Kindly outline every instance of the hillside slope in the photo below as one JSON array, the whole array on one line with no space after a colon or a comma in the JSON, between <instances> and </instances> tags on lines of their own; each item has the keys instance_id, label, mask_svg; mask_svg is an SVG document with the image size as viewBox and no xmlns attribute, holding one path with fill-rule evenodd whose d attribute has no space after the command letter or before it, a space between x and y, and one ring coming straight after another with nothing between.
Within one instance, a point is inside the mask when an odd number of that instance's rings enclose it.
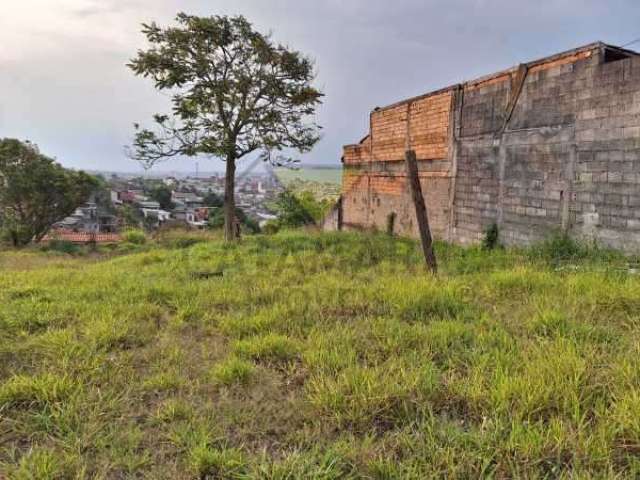
<instances>
[{"instance_id":1,"label":"hillside slope","mask_svg":"<svg viewBox=\"0 0 640 480\"><path fill-rule=\"evenodd\" d=\"M145 247L142 251L111 259L68 258L42 253L0 253L0 472L20 478L435 478L639 476L640 472L640 277L628 274L623 257L582 258L579 269L562 263L551 266L543 248L537 252L496 251L490 253L438 245L442 272L437 279L425 275L415 243L380 236L286 233L275 236L246 238L241 245L228 247L219 242L185 242Z\"/></svg>"}]
</instances>

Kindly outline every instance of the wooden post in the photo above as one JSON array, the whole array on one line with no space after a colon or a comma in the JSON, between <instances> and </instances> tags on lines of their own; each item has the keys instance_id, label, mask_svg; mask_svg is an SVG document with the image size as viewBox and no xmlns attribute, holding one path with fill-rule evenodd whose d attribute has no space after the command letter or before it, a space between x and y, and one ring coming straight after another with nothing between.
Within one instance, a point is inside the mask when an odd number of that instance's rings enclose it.
<instances>
[{"instance_id":1,"label":"wooden post","mask_svg":"<svg viewBox=\"0 0 640 480\"><path fill-rule=\"evenodd\" d=\"M419 178L415 150L407 150L405 153L405 160L408 178L411 190L421 241L423 251L428 269L433 273L437 273L437 262L433 248L433 244L428 219L427 209L425 203Z\"/></svg>"}]
</instances>

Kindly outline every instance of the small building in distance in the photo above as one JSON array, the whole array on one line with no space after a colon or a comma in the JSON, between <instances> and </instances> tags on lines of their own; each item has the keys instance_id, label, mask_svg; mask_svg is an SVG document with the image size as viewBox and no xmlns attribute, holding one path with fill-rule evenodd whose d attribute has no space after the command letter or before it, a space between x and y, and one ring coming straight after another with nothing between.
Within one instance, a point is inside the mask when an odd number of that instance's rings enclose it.
<instances>
[{"instance_id":1,"label":"small building in distance","mask_svg":"<svg viewBox=\"0 0 640 480\"><path fill-rule=\"evenodd\" d=\"M598 42L380 108L370 112L370 130L358 144L344 146L341 204L340 220L342 228L386 230L390 218L394 219L395 233L417 237L417 228L403 160L405 151L410 148L416 152L420 177L434 237L462 244L478 243L492 223L498 226L501 242L509 245L533 243L560 229L577 238L594 240L601 244L630 251L640 251L640 56L635 52Z\"/></svg>"},{"instance_id":2,"label":"small building in distance","mask_svg":"<svg viewBox=\"0 0 640 480\"><path fill-rule=\"evenodd\" d=\"M112 233L117 232L118 228L116 216L101 210L95 203L89 202L75 210L71 216L67 217L54 225L54 228L75 232L94 233Z\"/></svg>"}]
</instances>

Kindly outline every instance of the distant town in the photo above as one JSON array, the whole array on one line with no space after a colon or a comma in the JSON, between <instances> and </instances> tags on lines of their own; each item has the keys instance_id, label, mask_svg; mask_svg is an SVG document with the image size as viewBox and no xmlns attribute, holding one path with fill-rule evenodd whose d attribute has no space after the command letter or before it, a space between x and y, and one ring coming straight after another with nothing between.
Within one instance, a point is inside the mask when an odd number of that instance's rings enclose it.
<instances>
[{"instance_id":1,"label":"distant town","mask_svg":"<svg viewBox=\"0 0 640 480\"><path fill-rule=\"evenodd\" d=\"M138 174L107 172L92 172L100 178L102 185L90 198L71 215L55 224L51 237L74 239L81 235L103 235L116 234L129 228L143 228L149 232L164 226L185 226L196 229L211 227L217 217L221 220L224 191L224 175L220 173L205 173L188 175L173 173L142 176ZM259 229L277 218L275 204L279 195L286 190L309 193L319 201L331 201L338 198L340 187L340 170L332 168L313 168L302 170L272 169L262 172L239 175L236 181L236 201L237 211L245 223Z\"/></svg>"}]
</instances>

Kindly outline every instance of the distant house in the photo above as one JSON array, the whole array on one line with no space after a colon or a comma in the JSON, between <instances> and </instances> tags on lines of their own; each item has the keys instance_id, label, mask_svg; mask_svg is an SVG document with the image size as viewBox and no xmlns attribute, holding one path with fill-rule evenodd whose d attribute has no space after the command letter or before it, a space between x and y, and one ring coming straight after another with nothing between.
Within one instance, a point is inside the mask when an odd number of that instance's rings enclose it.
<instances>
[{"instance_id":1,"label":"distant house","mask_svg":"<svg viewBox=\"0 0 640 480\"><path fill-rule=\"evenodd\" d=\"M196 208L204 206L204 198L190 192L176 192L175 190L172 194L172 200L175 204L179 205L183 205L187 208Z\"/></svg>"},{"instance_id":2,"label":"distant house","mask_svg":"<svg viewBox=\"0 0 640 480\"><path fill-rule=\"evenodd\" d=\"M100 210L95 203L87 203L80 207L70 216L55 224L54 227L55 228L76 232L93 233L109 233L117 231L117 219L115 216Z\"/></svg>"},{"instance_id":3,"label":"distant house","mask_svg":"<svg viewBox=\"0 0 640 480\"><path fill-rule=\"evenodd\" d=\"M159 210L160 206L159 202L155 201L143 200L145 201L140 201L136 202L137 206L141 209L154 210Z\"/></svg>"},{"instance_id":4,"label":"distant house","mask_svg":"<svg viewBox=\"0 0 640 480\"><path fill-rule=\"evenodd\" d=\"M199 213L195 210L190 210L186 212L185 219L188 224L193 227L198 228L205 228L207 225L207 219L203 219L201 213Z\"/></svg>"},{"instance_id":5,"label":"distant house","mask_svg":"<svg viewBox=\"0 0 640 480\"><path fill-rule=\"evenodd\" d=\"M174 218L178 220L185 220L186 222L187 216L187 209L183 205L181 206L176 206L172 211L173 218Z\"/></svg>"},{"instance_id":6,"label":"distant house","mask_svg":"<svg viewBox=\"0 0 640 480\"><path fill-rule=\"evenodd\" d=\"M111 190L110 193L110 199L112 204L115 205L122 205L123 202L120 198L120 192L119 192L115 190Z\"/></svg>"},{"instance_id":7,"label":"distant house","mask_svg":"<svg viewBox=\"0 0 640 480\"><path fill-rule=\"evenodd\" d=\"M152 218L157 219L159 223L163 223L171 218L171 213L167 211L163 210L159 208L147 207L142 207L140 210L145 218ZM152 203L150 202L144 202L147 203Z\"/></svg>"},{"instance_id":8,"label":"distant house","mask_svg":"<svg viewBox=\"0 0 640 480\"><path fill-rule=\"evenodd\" d=\"M163 179L163 183L167 186L172 187L178 184L178 180L175 177L171 176Z\"/></svg>"},{"instance_id":9,"label":"distant house","mask_svg":"<svg viewBox=\"0 0 640 480\"><path fill-rule=\"evenodd\" d=\"M130 190L126 190L124 191L118 192L118 197L121 203L131 204L135 202L136 200L136 193Z\"/></svg>"}]
</instances>

